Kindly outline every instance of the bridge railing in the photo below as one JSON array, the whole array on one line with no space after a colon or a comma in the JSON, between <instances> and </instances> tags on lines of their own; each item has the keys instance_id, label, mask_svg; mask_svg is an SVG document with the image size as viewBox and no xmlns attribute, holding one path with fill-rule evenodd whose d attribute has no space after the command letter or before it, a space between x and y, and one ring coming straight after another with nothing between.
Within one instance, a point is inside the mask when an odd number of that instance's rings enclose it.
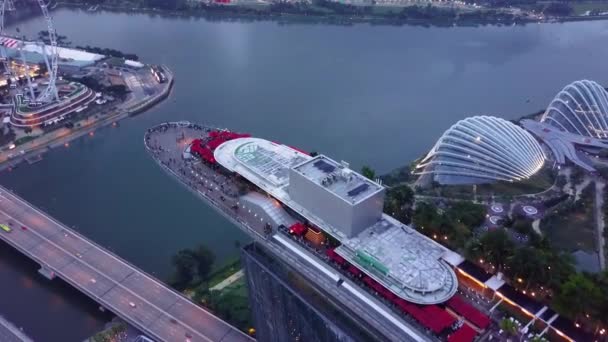
<instances>
[{"instance_id":1,"label":"bridge railing","mask_svg":"<svg viewBox=\"0 0 608 342\"><path fill-rule=\"evenodd\" d=\"M247 335L211 313L204 307L194 304L191 300L181 293L173 289L161 282L159 280L110 251L85 237L79 233L53 218L52 216L48 215L17 195L11 190L0 186L3 191L10 192L13 197L60 227L107 254L148 278L176 296L178 300L182 300L202 311L206 314L214 318L226 326L227 331L232 330L238 331L243 335L249 337ZM103 305L108 304L109 309L112 305L79 285L74 283L62 272L56 269L10 240L4 239L6 241L25 255L54 272L64 280L88 295ZM119 284L119 283L100 272L98 272L113 283ZM76 255L70 254L75 260L81 262ZM142 324L135 322L135 326L139 328ZM165 312L161 310L165 315Z\"/></svg>"}]
</instances>

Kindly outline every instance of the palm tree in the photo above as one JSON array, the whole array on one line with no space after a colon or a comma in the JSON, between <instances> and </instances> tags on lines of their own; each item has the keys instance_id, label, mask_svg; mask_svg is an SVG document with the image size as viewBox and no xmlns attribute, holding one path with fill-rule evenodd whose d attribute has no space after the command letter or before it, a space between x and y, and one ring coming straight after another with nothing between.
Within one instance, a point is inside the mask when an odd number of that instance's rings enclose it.
<instances>
[{"instance_id":1,"label":"palm tree","mask_svg":"<svg viewBox=\"0 0 608 342\"><path fill-rule=\"evenodd\" d=\"M500 328L508 335L514 336L517 334L518 328L517 324L512 320L507 318L504 318L500 323Z\"/></svg>"},{"instance_id":2,"label":"palm tree","mask_svg":"<svg viewBox=\"0 0 608 342\"><path fill-rule=\"evenodd\" d=\"M515 250L515 251L506 261L506 265L508 268L508 275L513 279L522 279L526 284L526 290L530 287L534 288L540 286L544 281L548 272L546 259L544 253L531 247L522 247Z\"/></svg>"},{"instance_id":3,"label":"palm tree","mask_svg":"<svg viewBox=\"0 0 608 342\"><path fill-rule=\"evenodd\" d=\"M512 254L514 244L503 228L489 231L482 236L480 240L485 257L487 261L496 266L499 271L503 269L506 261Z\"/></svg>"}]
</instances>

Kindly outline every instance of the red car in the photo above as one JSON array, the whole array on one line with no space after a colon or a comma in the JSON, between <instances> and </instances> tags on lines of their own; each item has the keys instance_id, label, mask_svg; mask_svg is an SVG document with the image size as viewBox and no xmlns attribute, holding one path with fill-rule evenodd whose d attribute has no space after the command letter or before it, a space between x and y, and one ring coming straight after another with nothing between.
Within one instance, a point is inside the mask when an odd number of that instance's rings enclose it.
<instances>
[{"instance_id":1,"label":"red car","mask_svg":"<svg viewBox=\"0 0 608 342\"><path fill-rule=\"evenodd\" d=\"M23 230L27 230L27 227L25 226L21 226L22 231Z\"/></svg>"}]
</instances>

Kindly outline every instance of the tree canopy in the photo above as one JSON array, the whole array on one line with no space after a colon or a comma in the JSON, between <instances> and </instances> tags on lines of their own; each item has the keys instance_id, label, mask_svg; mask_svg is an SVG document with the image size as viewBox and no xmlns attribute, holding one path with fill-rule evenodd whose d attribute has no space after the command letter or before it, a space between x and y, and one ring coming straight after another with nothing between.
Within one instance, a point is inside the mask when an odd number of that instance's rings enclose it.
<instances>
[{"instance_id":1,"label":"tree canopy","mask_svg":"<svg viewBox=\"0 0 608 342\"><path fill-rule=\"evenodd\" d=\"M183 290L192 284L196 279L200 280L206 280L212 270L215 259L215 255L204 245L200 245L195 249L183 249L177 252L172 258L172 263L174 267L174 272L169 282L169 284L179 290Z\"/></svg>"},{"instance_id":2,"label":"tree canopy","mask_svg":"<svg viewBox=\"0 0 608 342\"><path fill-rule=\"evenodd\" d=\"M366 165L362 167L361 172L362 175L371 180L375 180L376 176L375 171L370 167Z\"/></svg>"}]
</instances>

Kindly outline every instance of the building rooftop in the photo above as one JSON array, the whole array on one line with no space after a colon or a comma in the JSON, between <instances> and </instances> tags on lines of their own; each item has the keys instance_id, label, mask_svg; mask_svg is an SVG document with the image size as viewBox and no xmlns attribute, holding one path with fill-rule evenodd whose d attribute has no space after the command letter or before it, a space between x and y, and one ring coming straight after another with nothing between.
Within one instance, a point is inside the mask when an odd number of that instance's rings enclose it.
<instances>
[{"instance_id":1,"label":"building rooftop","mask_svg":"<svg viewBox=\"0 0 608 342\"><path fill-rule=\"evenodd\" d=\"M446 252L444 248L407 226L386 215L379 222L364 231L354 238L341 240L342 246L336 249L336 252L346 258L354 260L360 265L365 267L366 262L358 262L367 255L373 257L379 264L367 269L375 276L384 275L386 279L382 282L390 284L390 289L409 301L423 303L427 301L426 297L445 298L446 300L453 295L457 284L457 279L447 263L439 261ZM387 272L382 274L383 267Z\"/></svg>"},{"instance_id":2,"label":"building rooftop","mask_svg":"<svg viewBox=\"0 0 608 342\"><path fill-rule=\"evenodd\" d=\"M221 166L239 174L338 240L343 244L335 251L351 263L358 265L360 269L402 298L420 304L431 304L445 302L457 291L457 279L455 273L443 259L448 250L439 244L387 215L383 215L379 221L352 238L348 238L339 230L321 219L292 199L288 191L290 169L297 169L306 173L308 177L316 182L322 182L323 169L335 168L334 172L340 168L339 164L323 156L313 158L290 147L257 138L239 138L222 143L214 152L214 158ZM352 172L358 178L351 183L344 181L343 185L337 186L331 190L339 196L348 196L348 192L362 184L368 184L369 188L354 196L356 201L360 201L374 192L382 189L380 185ZM366 267L363 258L373 261L376 267ZM314 164L321 159L328 164Z\"/></svg>"},{"instance_id":3,"label":"building rooftop","mask_svg":"<svg viewBox=\"0 0 608 342\"><path fill-rule=\"evenodd\" d=\"M293 166L301 163L311 158L302 153L288 147L265 140L257 138L250 137L237 139L238 143L236 145L232 143L229 144L225 143L217 147L215 154L215 158L219 161L218 157L223 160L227 158L222 158L224 150L231 150L234 158L253 173L269 182L274 186L279 187L287 185L289 178L289 169Z\"/></svg>"},{"instance_id":4,"label":"building rooftop","mask_svg":"<svg viewBox=\"0 0 608 342\"><path fill-rule=\"evenodd\" d=\"M351 170L346 166L322 155L306 161L294 167L293 170L314 183L323 187L339 198L350 203L352 205L356 204L378 191L382 190L382 186L370 180Z\"/></svg>"}]
</instances>

